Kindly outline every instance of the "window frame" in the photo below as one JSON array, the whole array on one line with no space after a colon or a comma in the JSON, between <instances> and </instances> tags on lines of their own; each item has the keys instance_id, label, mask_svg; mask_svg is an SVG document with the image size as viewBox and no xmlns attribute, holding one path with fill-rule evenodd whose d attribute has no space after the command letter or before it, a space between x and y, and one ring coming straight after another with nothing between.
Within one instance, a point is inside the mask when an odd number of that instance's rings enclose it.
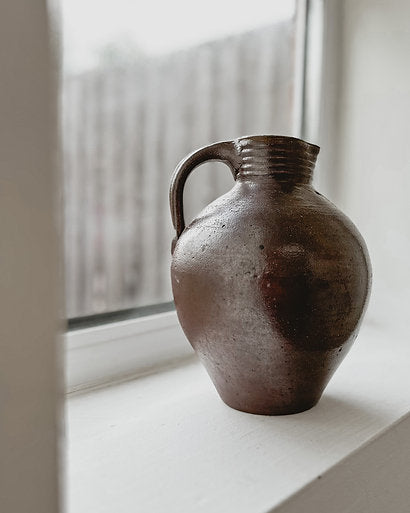
<instances>
[{"instance_id":1,"label":"window frame","mask_svg":"<svg viewBox=\"0 0 410 513\"><path fill-rule=\"evenodd\" d=\"M176 310L80 329L68 331L65 336L66 366L66 388L68 393L98 387L155 372L161 368L175 365L193 356L193 351L190 345L186 341L178 321Z\"/></svg>"}]
</instances>

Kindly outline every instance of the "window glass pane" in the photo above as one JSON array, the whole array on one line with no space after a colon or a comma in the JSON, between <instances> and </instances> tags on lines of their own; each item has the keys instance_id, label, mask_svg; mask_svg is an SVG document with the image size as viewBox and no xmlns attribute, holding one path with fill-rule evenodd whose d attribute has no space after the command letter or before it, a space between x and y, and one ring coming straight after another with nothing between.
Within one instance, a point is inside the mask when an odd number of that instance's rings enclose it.
<instances>
[{"instance_id":1,"label":"window glass pane","mask_svg":"<svg viewBox=\"0 0 410 513\"><path fill-rule=\"evenodd\" d=\"M65 192L65 244L67 317L77 317L170 301L172 297L169 278L170 244L173 234L168 205L168 186L173 169L182 157L200 146L253 133L273 133L299 135L303 28L299 22L297 3L287 0L276 1L254 0L251 8L242 8L234 1L214 0L200 4L183 0L168 2L156 0L143 4L130 0L63 0L64 58L63 102L63 143ZM205 205L232 186L231 173L221 164L207 164L196 171L186 187L187 218L191 217Z\"/></svg>"}]
</instances>

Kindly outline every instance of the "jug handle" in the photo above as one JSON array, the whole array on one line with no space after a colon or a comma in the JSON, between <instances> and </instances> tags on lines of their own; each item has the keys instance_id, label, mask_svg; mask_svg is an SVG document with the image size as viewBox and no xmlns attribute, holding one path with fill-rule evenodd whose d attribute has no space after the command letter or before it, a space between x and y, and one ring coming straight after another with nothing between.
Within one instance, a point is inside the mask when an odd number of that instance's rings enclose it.
<instances>
[{"instance_id":1,"label":"jug handle","mask_svg":"<svg viewBox=\"0 0 410 513\"><path fill-rule=\"evenodd\" d=\"M202 148L190 154L179 163L174 172L171 180L170 191L170 206L173 225L176 231L176 235L172 242L171 253L173 253L176 243L185 228L185 224L183 208L183 192L186 181L191 172L199 165L207 161L221 161L228 165L235 180L241 164L239 152L234 141L223 141Z\"/></svg>"}]
</instances>

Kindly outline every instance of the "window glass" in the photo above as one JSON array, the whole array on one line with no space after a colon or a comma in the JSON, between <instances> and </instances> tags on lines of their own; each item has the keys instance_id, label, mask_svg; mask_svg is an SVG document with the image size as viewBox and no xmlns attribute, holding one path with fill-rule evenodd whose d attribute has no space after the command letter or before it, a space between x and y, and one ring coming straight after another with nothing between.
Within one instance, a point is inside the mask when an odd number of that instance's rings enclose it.
<instances>
[{"instance_id":1,"label":"window glass","mask_svg":"<svg viewBox=\"0 0 410 513\"><path fill-rule=\"evenodd\" d=\"M168 204L168 190L170 177L176 165L186 154L203 145L252 133L270 133L299 135L303 54L300 50L303 40L298 3L287 0L255 0L246 8L233 1L213 0L200 4L184 0L139 2L132 0L63 0L64 72L62 96L65 215L65 252L67 316L72 318L166 302L172 299L169 279L170 245L173 235ZM196 171L188 182L185 195L188 220L208 203L232 186L231 173L221 164L206 164Z\"/></svg>"}]
</instances>

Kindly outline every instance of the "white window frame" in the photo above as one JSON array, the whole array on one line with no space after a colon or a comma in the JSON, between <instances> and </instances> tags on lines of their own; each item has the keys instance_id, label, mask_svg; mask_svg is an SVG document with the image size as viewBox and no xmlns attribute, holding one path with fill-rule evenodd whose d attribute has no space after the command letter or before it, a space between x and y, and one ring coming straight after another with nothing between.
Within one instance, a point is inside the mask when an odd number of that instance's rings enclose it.
<instances>
[{"instance_id":1,"label":"white window frame","mask_svg":"<svg viewBox=\"0 0 410 513\"><path fill-rule=\"evenodd\" d=\"M172 311L81 329L68 332L65 337L66 363L66 387L68 392L72 392L101 386L127 379L132 379L157 370L166 366L171 366L193 356L193 350L185 338L178 322L176 311Z\"/></svg>"}]
</instances>

